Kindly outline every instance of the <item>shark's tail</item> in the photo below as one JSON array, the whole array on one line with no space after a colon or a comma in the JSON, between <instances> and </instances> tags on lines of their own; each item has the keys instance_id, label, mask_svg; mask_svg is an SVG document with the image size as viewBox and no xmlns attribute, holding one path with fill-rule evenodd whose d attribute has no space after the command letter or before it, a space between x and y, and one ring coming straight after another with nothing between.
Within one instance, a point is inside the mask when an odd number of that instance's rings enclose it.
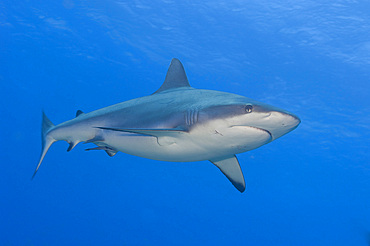
<instances>
[{"instance_id":1,"label":"shark's tail","mask_svg":"<svg viewBox=\"0 0 370 246\"><path fill-rule=\"evenodd\" d=\"M43 111L42 128L42 149L39 162L36 168L32 177L32 179L33 179L37 172L45 156L45 155L50 147L56 140L50 136L49 135L50 130L54 128L55 126L47 117Z\"/></svg>"}]
</instances>

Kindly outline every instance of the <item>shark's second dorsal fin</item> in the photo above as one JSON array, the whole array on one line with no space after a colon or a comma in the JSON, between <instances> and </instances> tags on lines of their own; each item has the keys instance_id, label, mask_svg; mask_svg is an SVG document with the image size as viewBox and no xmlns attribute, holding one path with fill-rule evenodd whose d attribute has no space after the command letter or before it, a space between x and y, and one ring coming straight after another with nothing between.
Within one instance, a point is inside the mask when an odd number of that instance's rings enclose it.
<instances>
[{"instance_id":1,"label":"shark's second dorsal fin","mask_svg":"<svg viewBox=\"0 0 370 246\"><path fill-rule=\"evenodd\" d=\"M76 115L76 117L81 116L79 115L84 114L83 111L79 110L77 110Z\"/></svg>"},{"instance_id":2,"label":"shark's second dorsal fin","mask_svg":"<svg viewBox=\"0 0 370 246\"><path fill-rule=\"evenodd\" d=\"M171 89L182 87L190 87L184 68L182 64L178 59L174 58L173 58L167 72L165 80L161 87L154 93L153 94L157 93Z\"/></svg>"}]
</instances>

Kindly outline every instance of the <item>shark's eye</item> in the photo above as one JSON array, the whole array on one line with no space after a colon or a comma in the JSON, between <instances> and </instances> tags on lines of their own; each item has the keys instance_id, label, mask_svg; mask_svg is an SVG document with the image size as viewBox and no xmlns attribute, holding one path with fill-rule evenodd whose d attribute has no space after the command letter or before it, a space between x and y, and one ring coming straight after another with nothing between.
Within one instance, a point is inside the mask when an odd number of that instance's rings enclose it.
<instances>
[{"instance_id":1,"label":"shark's eye","mask_svg":"<svg viewBox=\"0 0 370 246\"><path fill-rule=\"evenodd\" d=\"M251 113L253 109L253 106L251 105L246 105L245 108L245 112L247 113Z\"/></svg>"}]
</instances>

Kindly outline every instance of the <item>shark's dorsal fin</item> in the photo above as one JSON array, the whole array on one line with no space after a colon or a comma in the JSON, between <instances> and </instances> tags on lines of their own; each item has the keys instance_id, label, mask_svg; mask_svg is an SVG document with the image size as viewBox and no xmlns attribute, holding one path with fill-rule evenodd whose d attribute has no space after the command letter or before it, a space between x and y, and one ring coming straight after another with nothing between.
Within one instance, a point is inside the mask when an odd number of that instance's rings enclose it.
<instances>
[{"instance_id":1,"label":"shark's dorsal fin","mask_svg":"<svg viewBox=\"0 0 370 246\"><path fill-rule=\"evenodd\" d=\"M84 112L80 110L77 110L76 115L76 117L81 116L79 115L84 114Z\"/></svg>"},{"instance_id":2,"label":"shark's dorsal fin","mask_svg":"<svg viewBox=\"0 0 370 246\"><path fill-rule=\"evenodd\" d=\"M176 88L185 87L190 87L184 68L182 64L178 59L174 58L173 58L167 72L165 80L161 87L155 92L153 94L159 93L167 90Z\"/></svg>"}]
</instances>

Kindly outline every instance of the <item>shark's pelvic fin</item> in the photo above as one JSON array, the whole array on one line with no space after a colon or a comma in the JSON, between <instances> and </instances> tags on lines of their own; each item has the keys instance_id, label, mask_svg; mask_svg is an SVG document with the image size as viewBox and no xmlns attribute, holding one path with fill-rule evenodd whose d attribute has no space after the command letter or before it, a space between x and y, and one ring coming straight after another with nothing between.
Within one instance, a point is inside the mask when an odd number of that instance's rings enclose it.
<instances>
[{"instance_id":1,"label":"shark's pelvic fin","mask_svg":"<svg viewBox=\"0 0 370 246\"><path fill-rule=\"evenodd\" d=\"M103 136L101 134L97 134L96 136L91 139L88 140L83 143L87 144L85 143L90 143L101 142L105 140Z\"/></svg>"},{"instance_id":2,"label":"shark's pelvic fin","mask_svg":"<svg viewBox=\"0 0 370 246\"><path fill-rule=\"evenodd\" d=\"M47 117L43 111L42 128L42 149L39 162L36 168L32 177L32 179L33 179L37 172L45 156L45 155L50 147L56 140L49 136L48 137L48 133L54 126L54 125Z\"/></svg>"},{"instance_id":3,"label":"shark's pelvic fin","mask_svg":"<svg viewBox=\"0 0 370 246\"><path fill-rule=\"evenodd\" d=\"M246 187L244 177L241 168L237 159L235 155L234 155L222 158L213 160L210 160L213 164L217 166L222 172L231 182L240 192L244 192Z\"/></svg>"},{"instance_id":4,"label":"shark's pelvic fin","mask_svg":"<svg viewBox=\"0 0 370 246\"><path fill-rule=\"evenodd\" d=\"M85 149L85 151L96 150L103 150L111 157L113 157L117 152L117 151L107 146L98 145L97 143L98 147Z\"/></svg>"},{"instance_id":5,"label":"shark's pelvic fin","mask_svg":"<svg viewBox=\"0 0 370 246\"><path fill-rule=\"evenodd\" d=\"M184 68L182 64L178 59L174 58L173 58L167 72L165 80L161 87L155 92L153 94L162 92L163 91L176 88L183 87L190 87Z\"/></svg>"},{"instance_id":6,"label":"shark's pelvic fin","mask_svg":"<svg viewBox=\"0 0 370 246\"><path fill-rule=\"evenodd\" d=\"M77 110L76 115L76 117L81 116L79 115L84 114L84 112L80 110Z\"/></svg>"},{"instance_id":7,"label":"shark's pelvic fin","mask_svg":"<svg viewBox=\"0 0 370 246\"><path fill-rule=\"evenodd\" d=\"M112 150L108 150L108 149L104 151L111 157L113 157L117 152L118 151Z\"/></svg>"}]
</instances>

